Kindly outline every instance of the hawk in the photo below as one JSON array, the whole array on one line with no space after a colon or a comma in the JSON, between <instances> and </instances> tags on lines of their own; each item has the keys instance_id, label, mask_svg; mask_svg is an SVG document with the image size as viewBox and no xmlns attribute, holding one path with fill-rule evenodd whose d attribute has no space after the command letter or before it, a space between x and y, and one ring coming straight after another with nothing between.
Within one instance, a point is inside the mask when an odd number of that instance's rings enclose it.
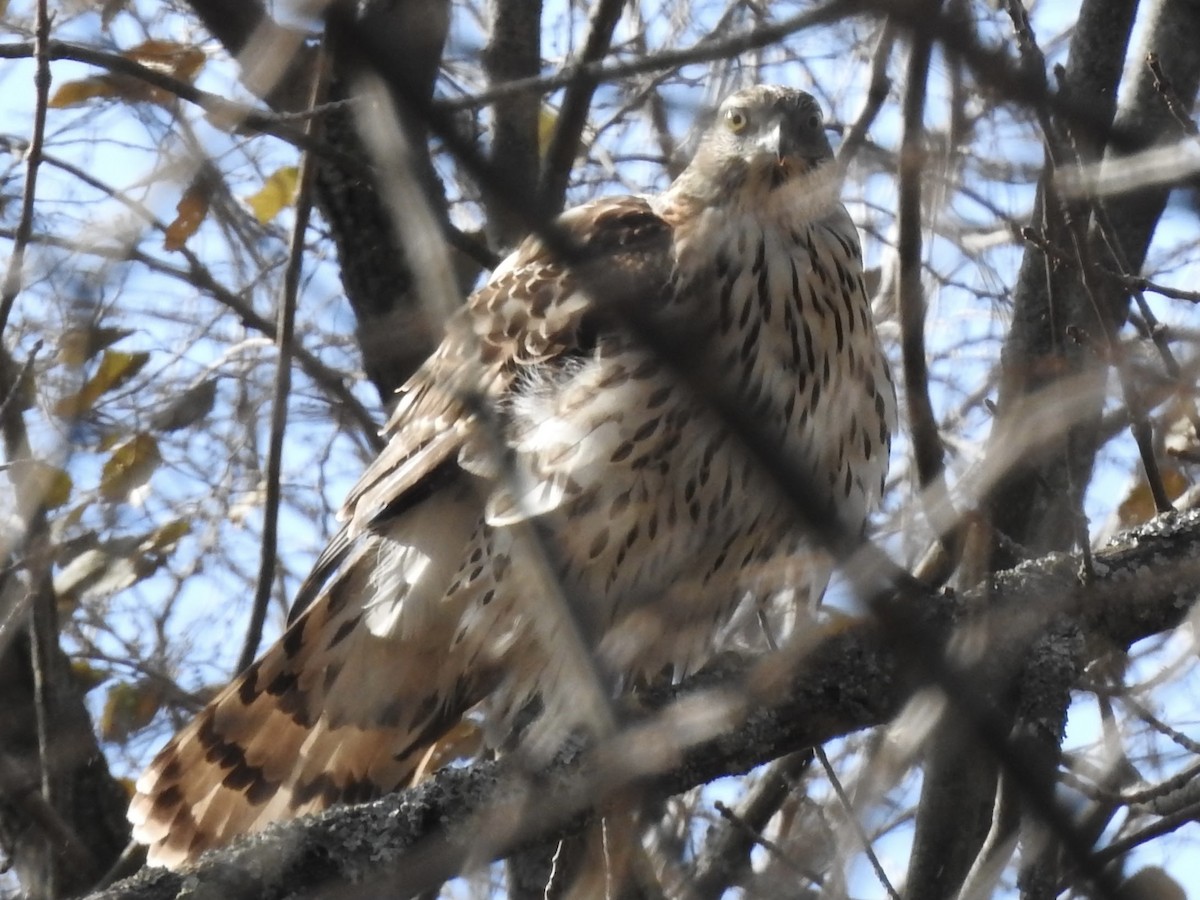
<instances>
[{"instance_id":1,"label":"hawk","mask_svg":"<svg viewBox=\"0 0 1200 900\"><path fill-rule=\"evenodd\" d=\"M285 633L162 750L139 781L129 816L152 864L177 866L241 833L339 802L361 802L407 786L428 767L430 751L474 709L494 735L508 736L522 711L541 709L528 732L551 736L592 723L587 678L606 696L638 681L686 673L707 660L739 605L782 593L797 606L820 596L831 564L800 528L787 501L709 401L630 328L622 311L632 312L695 353L777 452L789 459L846 528L860 531L881 494L895 422L894 385L870 315L857 230L838 198L838 181L820 107L807 92L756 85L724 100L686 170L661 195L603 197L564 213L549 236L527 238L449 322L439 348L401 389L386 431L390 441L350 493L342 511L344 527L315 567Z\"/></svg>"}]
</instances>

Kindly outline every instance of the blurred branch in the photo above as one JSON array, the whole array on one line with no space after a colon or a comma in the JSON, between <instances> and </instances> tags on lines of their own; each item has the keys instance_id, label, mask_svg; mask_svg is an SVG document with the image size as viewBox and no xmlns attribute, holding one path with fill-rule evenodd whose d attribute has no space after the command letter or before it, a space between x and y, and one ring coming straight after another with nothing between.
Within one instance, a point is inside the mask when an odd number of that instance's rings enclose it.
<instances>
[{"instance_id":1,"label":"blurred branch","mask_svg":"<svg viewBox=\"0 0 1200 900\"><path fill-rule=\"evenodd\" d=\"M37 8L37 38L29 47L36 61L34 82L35 90L34 120L27 153L21 209L0 295L0 336L4 333L14 304L22 286L22 272L25 252L32 229L38 172L41 164L49 90L51 79L49 67L50 51L49 29L50 23L44 0L39 0ZM6 396L5 385L0 384L0 396Z\"/></svg>"},{"instance_id":2,"label":"blurred branch","mask_svg":"<svg viewBox=\"0 0 1200 900\"><path fill-rule=\"evenodd\" d=\"M899 164L897 253L899 269L897 285L905 395L922 508L936 537L946 549L940 579L957 565L955 527L959 520L951 504L944 476L944 452L930 397L925 341L926 306L922 272L922 175L927 157L923 120L933 40L924 30L913 31L902 107L903 127ZM905 883L910 897L950 897L962 880L986 834L987 822L982 813L995 780L995 767L986 750L965 736L958 717L943 717L931 741L916 814L914 836ZM942 13L942 0L927 2L925 18L938 18Z\"/></svg>"},{"instance_id":3,"label":"blurred branch","mask_svg":"<svg viewBox=\"0 0 1200 900\"><path fill-rule=\"evenodd\" d=\"M899 165L898 207L897 213L899 278L897 282L905 395L919 487L928 497L926 512L936 533L946 537L943 512L951 516L943 472L943 449L929 394L929 376L926 358L925 337L926 302L922 277L922 177L927 156L923 123L932 40L918 32L913 37L906 78L902 113L903 127ZM941 0L928 3L928 16L939 15Z\"/></svg>"},{"instance_id":4,"label":"blurred branch","mask_svg":"<svg viewBox=\"0 0 1200 900\"><path fill-rule=\"evenodd\" d=\"M568 86L581 79L602 83L618 81L635 75L664 70L673 70L691 64L731 58L747 51L766 47L800 31L869 11L882 4L882 0L828 0L823 5L772 24L726 38L704 40L689 48L660 52L627 62L607 65L596 63L569 66L552 75L513 81L465 97L437 101L437 107L447 112L488 106L503 97L526 93L543 95Z\"/></svg>"},{"instance_id":5,"label":"blurred branch","mask_svg":"<svg viewBox=\"0 0 1200 900\"><path fill-rule=\"evenodd\" d=\"M871 126L881 110L891 88L891 81L886 72L896 38L896 30L890 19L884 22L871 61L871 75L865 104L858 117L843 138L837 152L838 164L844 172L863 145Z\"/></svg>"},{"instance_id":6,"label":"blurred branch","mask_svg":"<svg viewBox=\"0 0 1200 900\"><path fill-rule=\"evenodd\" d=\"M264 6L257 0L188 0L188 4L198 15L215 38L233 55L240 55L255 35L279 27L267 15Z\"/></svg>"},{"instance_id":7,"label":"blurred branch","mask_svg":"<svg viewBox=\"0 0 1200 900\"><path fill-rule=\"evenodd\" d=\"M647 722L633 725L588 753L568 752L549 771L533 776L519 774L520 764L483 763L464 769L447 768L418 787L366 805L347 806L278 826L215 853L184 873L150 870L95 897L106 900L174 897L184 883L200 885L230 899L283 897L301 886L310 891L353 877L362 896L385 886L391 896L409 896L460 873L465 862L493 858L578 830L607 798L633 786L644 796L668 796L893 718L915 688L890 631L867 623L835 631L781 679L779 654L751 663L725 661L677 685L656 688L644 694L644 709L660 712ZM995 606L1023 616L1022 626L1039 631L1046 615L1064 614L1095 641L1071 646L1069 652L1094 652L1113 643L1120 647L1179 625L1197 599L1200 564L1200 513L1164 515L1097 555L1099 577L1086 587L1076 581L1077 562L1054 557L996 578ZM960 599L930 595L911 609L912 627L924 636L923 654L936 656L964 610L980 602L969 594ZM1049 642L1039 652L1054 655L1062 649ZM1007 654L996 642L988 648L991 653ZM1036 654L1026 663L1042 666Z\"/></svg>"},{"instance_id":8,"label":"blurred branch","mask_svg":"<svg viewBox=\"0 0 1200 900\"><path fill-rule=\"evenodd\" d=\"M303 130L278 117L260 112L251 107L202 90L187 82L115 53L98 50L89 46L51 39L47 45L46 52L50 60L71 60L91 65L135 79L168 92L203 109L215 123L226 123L237 128L272 136L337 164L350 172L361 176L367 174L361 161L337 147L308 136ZM18 59L33 56L36 50L31 42L0 44L0 59Z\"/></svg>"},{"instance_id":9,"label":"blurred branch","mask_svg":"<svg viewBox=\"0 0 1200 900\"><path fill-rule=\"evenodd\" d=\"M113 260L137 262L156 272L177 278L210 295L236 315L243 324L276 341L277 333L275 324L255 311L249 301L220 284L203 263L185 247L181 250L188 264L188 268L174 266L133 246L80 245L77 241L55 235L34 233L31 237L32 242L90 254ZM294 349L295 357L302 369L337 402L338 414L346 417L357 425L359 434L373 452L381 451L383 442L378 433L378 424L362 404L346 386L343 375L320 361L310 350L298 345ZM12 237L12 230L0 228L0 237Z\"/></svg>"}]
</instances>

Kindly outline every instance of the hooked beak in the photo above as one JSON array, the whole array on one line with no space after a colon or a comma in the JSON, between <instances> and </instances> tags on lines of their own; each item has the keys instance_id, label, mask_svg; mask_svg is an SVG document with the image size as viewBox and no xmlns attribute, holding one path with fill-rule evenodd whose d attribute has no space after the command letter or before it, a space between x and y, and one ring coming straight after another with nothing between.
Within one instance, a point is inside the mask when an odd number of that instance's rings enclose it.
<instances>
[{"instance_id":1,"label":"hooked beak","mask_svg":"<svg viewBox=\"0 0 1200 900\"><path fill-rule=\"evenodd\" d=\"M799 144L789 130L783 128L782 122L778 120L762 134L758 141L758 148L763 157L772 161L770 165L772 183L775 187L784 183L794 176L807 172L813 166L809 156Z\"/></svg>"},{"instance_id":2,"label":"hooked beak","mask_svg":"<svg viewBox=\"0 0 1200 900\"><path fill-rule=\"evenodd\" d=\"M791 129L784 128L782 120L778 120L762 134L758 141L758 148L763 155L773 157L776 163L785 168L806 171L821 157L820 151L799 141Z\"/></svg>"},{"instance_id":3,"label":"hooked beak","mask_svg":"<svg viewBox=\"0 0 1200 900\"><path fill-rule=\"evenodd\" d=\"M758 147L763 154L775 156L780 162L784 159L786 152L784 145L785 140L780 123L777 119L769 129L764 132L758 139Z\"/></svg>"}]
</instances>

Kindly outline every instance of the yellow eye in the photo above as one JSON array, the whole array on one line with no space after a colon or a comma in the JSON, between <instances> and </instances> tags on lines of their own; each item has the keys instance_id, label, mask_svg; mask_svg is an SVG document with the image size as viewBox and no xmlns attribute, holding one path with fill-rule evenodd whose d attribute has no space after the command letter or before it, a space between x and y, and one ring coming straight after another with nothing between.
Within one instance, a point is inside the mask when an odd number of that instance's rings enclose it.
<instances>
[{"instance_id":1,"label":"yellow eye","mask_svg":"<svg viewBox=\"0 0 1200 900\"><path fill-rule=\"evenodd\" d=\"M726 110L724 117L725 123L729 130L735 134L739 134L745 130L749 124L749 118L745 110L738 108Z\"/></svg>"}]
</instances>

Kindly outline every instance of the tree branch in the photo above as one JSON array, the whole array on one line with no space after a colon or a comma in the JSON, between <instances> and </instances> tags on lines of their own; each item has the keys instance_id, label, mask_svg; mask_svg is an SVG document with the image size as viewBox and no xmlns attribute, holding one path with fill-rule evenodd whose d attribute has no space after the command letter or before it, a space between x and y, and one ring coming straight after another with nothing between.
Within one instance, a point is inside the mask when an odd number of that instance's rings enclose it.
<instances>
[{"instance_id":1,"label":"tree branch","mask_svg":"<svg viewBox=\"0 0 1200 900\"><path fill-rule=\"evenodd\" d=\"M300 885L314 892L351 878L364 896L386 884L391 896L408 896L455 876L469 859L475 864L579 830L606 798L634 786L644 797L667 797L723 776L744 772L767 761L891 719L918 685L892 635L871 622L834 631L799 663L776 654L753 662L725 660L678 685L661 686L643 695L643 708L657 714L588 752L568 751L548 769L532 775L517 760L444 770L421 786L366 805L343 807L272 828L205 857L185 873L151 870L94 897L98 900L146 900L173 896L186 882L201 897L283 897ZM993 600L1010 618L1021 610L1020 627L1043 635L1046 616L1067 615L1093 647L1124 646L1179 625L1196 599L1200 575L1200 512L1162 516L1097 555L1098 580L1082 589L1076 578L1077 562L1054 556L997 577ZM910 610L912 624L927 641L921 652L936 655L976 597L928 596ZM1040 641L1041 651L1023 658L1017 676L1080 648ZM1006 657L1012 648L996 642L988 651Z\"/></svg>"},{"instance_id":2,"label":"tree branch","mask_svg":"<svg viewBox=\"0 0 1200 900\"><path fill-rule=\"evenodd\" d=\"M598 80L586 74L586 67L594 63L599 63L608 52L615 28L626 5L625 0L600 0L592 10L589 33L582 52L575 65L580 67L579 75L568 84L559 110L556 125L545 153L538 196L545 209L560 210L563 204L571 170L579 150L580 138L585 126Z\"/></svg>"}]
</instances>

